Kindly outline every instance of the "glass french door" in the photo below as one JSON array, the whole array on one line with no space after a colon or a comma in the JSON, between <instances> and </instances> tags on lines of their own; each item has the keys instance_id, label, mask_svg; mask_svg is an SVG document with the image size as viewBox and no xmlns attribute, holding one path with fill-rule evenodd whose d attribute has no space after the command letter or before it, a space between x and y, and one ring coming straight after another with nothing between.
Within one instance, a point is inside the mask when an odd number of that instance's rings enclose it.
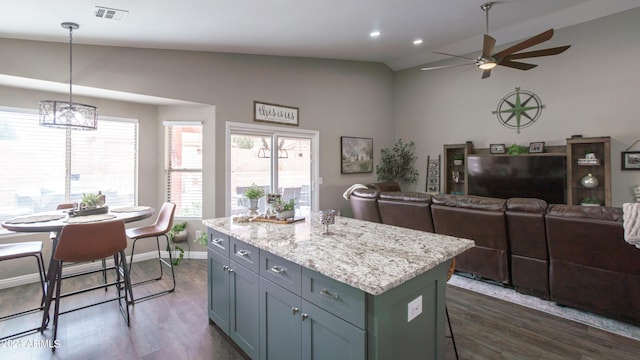
<instances>
[{"instance_id":1,"label":"glass french door","mask_svg":"<svg viewBox=\"0 0 640 360\"><path fill-rule=\"evenodd\" d=\"M242 195L246 189L254 184L264 189L265 193L272 193L281 194L283 201L294 199L295 203L296 216L308 216L309 212L315 210L314 190L315 178L317 171L313 168L316 162L313 158L317 152L312 151L317 140L317 132L285 131L279 128L251 125L238 125L228 127L228 167L227 212L230 216L246 213L248 209L248 200ZM258 212L264 212L266 208L266 197L262 197L258 203Z\"/></svg>"}]
</instances>

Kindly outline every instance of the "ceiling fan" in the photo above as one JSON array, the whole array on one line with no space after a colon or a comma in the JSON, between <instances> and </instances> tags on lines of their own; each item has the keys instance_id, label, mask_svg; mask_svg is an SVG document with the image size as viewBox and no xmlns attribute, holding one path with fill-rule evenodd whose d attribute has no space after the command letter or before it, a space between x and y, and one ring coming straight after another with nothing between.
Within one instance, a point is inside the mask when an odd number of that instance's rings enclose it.
<instances>
[{"instance_id":1,"label":"ceiling fan","mask_svg":"<svg viewBox=\"0 0 640 360\"><path fill-rule=\"evenodd\" d=\"M533 51L517 53L517 52L536 45L553 38L554 30L550 29L514 45L497 53L493 53L496 40L488 34L489 30L489 11L497 1L483 4L480 8L485 12L486 18L486 32L484 36L482 51L481 55L475 59L463 56L455 55L439 52L434 53L467 59L473 61L469 63L422 68L421 70L432 70L460 66L475 65L483 71L482 79L488 78L491 74L491 70L498 65L523 70L530 70L538 65L521 62L515 60L545 56L556 55L561 53L568 49L570 45Z\"/></svg>"}]
</instances>

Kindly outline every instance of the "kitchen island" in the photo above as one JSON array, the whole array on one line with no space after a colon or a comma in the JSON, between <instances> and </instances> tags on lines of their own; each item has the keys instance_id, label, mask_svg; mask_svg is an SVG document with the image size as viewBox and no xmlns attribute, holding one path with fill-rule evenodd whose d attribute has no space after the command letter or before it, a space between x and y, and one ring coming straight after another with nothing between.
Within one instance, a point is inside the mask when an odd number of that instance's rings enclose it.
<instances>
[{"instance_id":1,"label":"kitchen island","mask_svg":"<svg viewBox=\"0 0 640 360\"><path fill-rule=\"evenodd\" d=\"M337 216L329 234L323 234L325 228L317 219L317 213L304 220L289 224L258 222L236 223L230 217L202 221L209 229L208 251L209 265L209 318L253 359L444 359L445 335L445 294L447 270L453 257L474 246L474 241Z\"/></svg>"}]
</instances>

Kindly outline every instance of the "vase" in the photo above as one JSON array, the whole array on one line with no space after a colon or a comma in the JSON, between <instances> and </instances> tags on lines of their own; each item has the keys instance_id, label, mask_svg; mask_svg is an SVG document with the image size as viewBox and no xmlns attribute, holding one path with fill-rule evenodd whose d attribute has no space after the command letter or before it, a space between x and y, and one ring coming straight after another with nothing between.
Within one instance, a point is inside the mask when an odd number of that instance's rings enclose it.
<instances>
[{"instance_id":1,"label":"vase","mask_svg":"<svg viewBox=\"0 0 640 360\"><path fill-rule=\"evenodd\" d=\"M594 188L598 186L599 182L597 178L590 173L589 173L581 179L581 183L583 187L588 188Z\"/></svg>"},{"instance_id":2,"label":"vase","mask_svg":"<svg viewBox=\"0 0 640 360\"><path fill-rule=\"evenodd\" d=\"M260 199L249 199L249 207L250 213L251 215L255 215L257 214L258 206L258 200Z\"/></svg>"},{"instance_id":3,"label":"vase","mask_svg":"<svg viewBox=\"0 0 640 360\"><path fill-rule=\"evenodd\" d=\"M290 218L294 218L295 214L295 210L288 210L284 211L276 212L276 218L279 220L285 220Z\"/></svg>"}]
</instances>

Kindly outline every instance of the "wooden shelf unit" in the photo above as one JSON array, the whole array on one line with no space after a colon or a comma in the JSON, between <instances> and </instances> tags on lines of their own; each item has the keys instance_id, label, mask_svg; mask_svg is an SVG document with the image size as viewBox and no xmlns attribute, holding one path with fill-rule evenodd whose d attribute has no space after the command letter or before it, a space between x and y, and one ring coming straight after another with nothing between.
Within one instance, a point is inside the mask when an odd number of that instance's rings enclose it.
<instances>
[{"instance_id":1,"label":"wooden shelf unit","mask_svg":"<svg viewBox=\"0 0 640 360\"><path fill-rule=\"evenodd\" d=\"M611 169L610 136L604 136L602 137L576 137L567 139L567 203L570 205L579 205L585 197L589 197L598 199L601 205L611 206ZM593 152L599 161L599 165L579 165L577 160L585 158L586 152ZM587 188L581 185L581 179L589 173L597 178L599 183L597 187L593 188Z\"/></svg>"},{"instance_id":2,"label":"wooden shelf unit","mask_svg":"<svg viewBox=\"0 0 640 360\"><path fill-rule=\"evenodd\" d=\"M468 186L466 179L466 161L467 157L472 151L473 145L471 141L468 141L464 144L444 144L443 159L443 192L446 194L467 194ZM454 165L454 157L457 155L462 155L462 165Z\"/></svg>"}]
</instances>

